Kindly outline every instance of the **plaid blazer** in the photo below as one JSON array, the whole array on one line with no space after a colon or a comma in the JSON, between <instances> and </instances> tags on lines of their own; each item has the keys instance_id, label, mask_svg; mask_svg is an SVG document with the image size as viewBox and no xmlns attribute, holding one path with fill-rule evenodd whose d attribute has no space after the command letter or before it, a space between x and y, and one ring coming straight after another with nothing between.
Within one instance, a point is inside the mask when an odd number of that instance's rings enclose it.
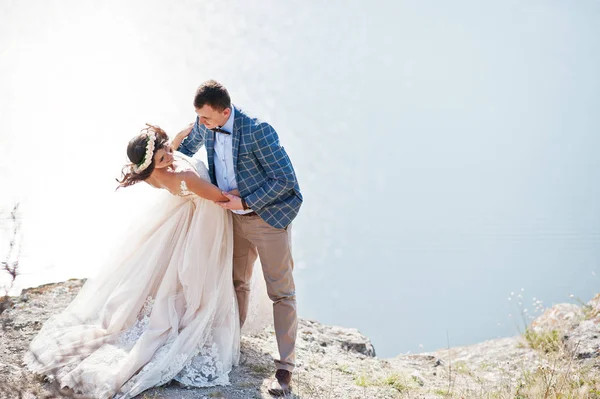
<instances>
[{"instance_id":1,"label":"plaid blazer","mask_svg":"<svg viewBox=\"0 0 600 399\"><path fill-rule=\"evenodd\" d=\"M232 136L233 162L239 192L251 209L270 225L277 228L286 228L298 214L303 199L292 164L284 148L280 145L277 133L269 124L250 117L240 109L235 106L234 125ZM216 185L214 165L214 145L215 133L200 123L197 117L192 131L182 142L178 150L188 156L193 156L204 144L206 148L209 171L212 183Z\"/></svg>"}]
</instances>

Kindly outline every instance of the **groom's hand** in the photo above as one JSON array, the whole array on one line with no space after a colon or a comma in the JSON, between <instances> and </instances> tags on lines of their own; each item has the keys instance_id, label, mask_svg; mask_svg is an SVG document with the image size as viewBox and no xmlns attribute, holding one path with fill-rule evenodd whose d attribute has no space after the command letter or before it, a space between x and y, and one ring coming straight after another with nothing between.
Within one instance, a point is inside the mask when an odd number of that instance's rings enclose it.
<instances>
[{"instance_id":1,"label":"groom's hand","mask_svg":"<svg viewBox=\"0 0 600 399\"><path fill-rule=\"evenodd\" d=\"M229 201L227 202L215 202L224 209L233 210L243 210L244 208L240 197L224 192L221 193L229 199Z\"/></svg>"}]
</instances>

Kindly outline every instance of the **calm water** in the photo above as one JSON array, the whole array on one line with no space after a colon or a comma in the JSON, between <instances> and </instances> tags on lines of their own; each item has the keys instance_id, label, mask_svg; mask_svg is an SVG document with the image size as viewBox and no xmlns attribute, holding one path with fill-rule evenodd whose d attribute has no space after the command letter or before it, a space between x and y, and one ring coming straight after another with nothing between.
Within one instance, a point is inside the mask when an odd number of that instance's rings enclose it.
<instances>
[{"instance_id":1,"label":"calm water","mask_svg":"<svg viewBox=\"0 0 600 399\"><path fill-rule=\"evenodd\" d=\"M570 292L586 300L599 291L600 245L600 3L594 1L494 1L419 2L297 1L187 1L168 4L157 1L96 2L75 0L0 1L0 203L4 210L15 200L21 201L23 213L23 273L16 288L94 274L119 232L127 228L128 215L151 194L143 187L113 193L128 141L146 122L156 123L173 133L193 119L192 96L199 83L212 77L227 85L236 104L274 124L294 163L306 201L293 231L300 315L327 323L356 327L372 338L380 356L434 349L463 344L516 333L507 296L523 288L524 306L531 312L532 296L550 304L569 300Z\"/></svg>"}]
</instances>

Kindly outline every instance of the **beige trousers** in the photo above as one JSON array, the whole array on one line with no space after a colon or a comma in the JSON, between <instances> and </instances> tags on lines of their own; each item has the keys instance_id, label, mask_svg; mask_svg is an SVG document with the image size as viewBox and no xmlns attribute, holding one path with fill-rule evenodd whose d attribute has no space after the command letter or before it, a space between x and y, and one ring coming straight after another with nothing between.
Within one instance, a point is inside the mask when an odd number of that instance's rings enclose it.
<instances>
[{"instance_id":1,"label":"beige trousers","mask_svg":"<svg viewBox=\"0 0 600 399\"><path fill-rule=\"evenodd\" d=\"M275 361L277 369L293 370L295 366L295 344L297 332L297 315L294 278L292 274L294 266L291 251L291 225L284 229L274 228L257 215L247 216L233 214L234 239L233 268L233 280L238 302L240 318L240 324L243 325L248 312L249 284L252 276L253 266L258 256L262 265L268 295L273 302L274 325L276 338L281 359Z\"/></svg>"}]
</instances>

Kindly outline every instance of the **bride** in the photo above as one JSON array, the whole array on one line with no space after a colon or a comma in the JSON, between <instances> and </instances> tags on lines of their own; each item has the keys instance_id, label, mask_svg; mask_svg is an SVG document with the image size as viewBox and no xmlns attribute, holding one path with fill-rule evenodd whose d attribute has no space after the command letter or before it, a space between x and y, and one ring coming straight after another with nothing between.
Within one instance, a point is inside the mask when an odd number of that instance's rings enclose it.
<instances>
[{"instance_id":1,"label":"bride","mask_svg":"<svg viewBox=\"0 0 600 399\"><path fill-rule=\"evenodd\" d=\"M217 187L211 184L206 166L202 163L174 152L165 132L157 126L148 125L140 134L129 142L127 153L131 164L124 167L120 188L143 181L154 187L168 190L172 194L134 227L135 232L96 278L88 280L72 303L61 313L49 319L31 343L24 360L29 370L56 378L61 386L97 398L131 398L145 390L175 380L186 386L203 387L229 384L229 373L239 359L240 326L232 275L233 236L231 214L213 202L228 200Z\"/></svg>"}]
</instances>

